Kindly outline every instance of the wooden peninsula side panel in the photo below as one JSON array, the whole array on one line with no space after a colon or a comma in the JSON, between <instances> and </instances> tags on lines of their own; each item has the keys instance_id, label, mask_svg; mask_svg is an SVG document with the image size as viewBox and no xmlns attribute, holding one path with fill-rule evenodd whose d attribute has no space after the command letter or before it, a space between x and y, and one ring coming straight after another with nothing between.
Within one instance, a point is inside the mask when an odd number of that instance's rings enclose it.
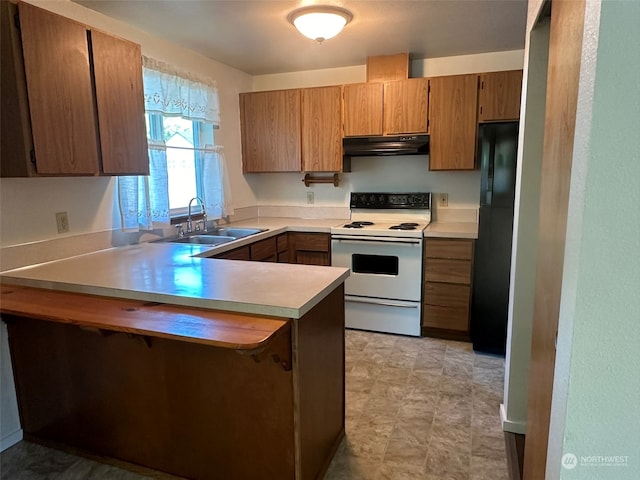
<instances>
[{"instance_id":1,"label":"wooden peninsula side panel","mask_svg":"<svg viewBox=\"0 0 640 480\"><path fill-rule=\"evenodd\" d=\"M181 339L148 329L149 322L156 314L164 330L169 314L177 319L220 314L222 323L232 324L234 315L250 330L262 324L255 316L132 301L3 285L2 319L7 322L21 420L25 438L45 440L126 461L187 478L298 479L322 478L344 434L344 321L343 286L339 286L300 319L282 319L257 347L223 346L214 339ZM22 315L15 299L6 310L4 300L19 292L23 301L43 293L51 302L48 316L26 312L33 308L26 305ZM134 308L148 311L145 334L131 333L121 320ZM112 310L114 329L110 329L103 313L99 329L91 319L97 301L116 304L122 315ZM69 309L68 304L85 301L85 308ZM269 316L267 322L279 322Z\"/></svg>"}]
</instances>

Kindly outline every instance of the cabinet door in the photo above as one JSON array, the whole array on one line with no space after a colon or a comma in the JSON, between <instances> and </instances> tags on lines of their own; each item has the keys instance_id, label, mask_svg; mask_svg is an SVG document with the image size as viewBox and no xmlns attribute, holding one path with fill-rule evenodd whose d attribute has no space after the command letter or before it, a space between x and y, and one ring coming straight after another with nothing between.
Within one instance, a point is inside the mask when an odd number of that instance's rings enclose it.
<instances>
[{"instance_id":1,"label":"cabinet door","mask_svg":"<svg viewBox=\"0 0 640 480\"><path fill-rule=\"evenodd\" d=\"M331 265L330 248L330 235L323 233L305 233L297 232L290 234L289 248L293 250L293 257L292 262L297 264L320 265L327 266Z\"/></svg>"},{"instance_id":2,"label":"cabinet door","mask_svg":"<svg viewBox=\"0 0 640 480\"><path fill-rule=\"evenodd\" d=\"M149 166L144 115L144 99L142 77L141 49L139 45L93 30L91 34L98 119L102 157L102 172L107 174L149 175Z\"/></svg>"},{"instance_id":3,"label":"cabinet door","mask_svg":"<svg viewBox=\"0 0 640 480\"><path fill-rule=\"evenodd\" d=\"M34 147L36 158L36 169L39 174L61 174L94 175L99 173L98 144L86 27L81 24L21 1L19 5L20 24Z\"/></svg>"},{"instance_id":4,"label":"cabinet door","mask_svg":"<svg viewBox=\"0 0 640 480\"><path fill-rule=\"evenodd\" d=\"M277 259L278 263L291 263L290 257L290 253L288 243L288 239L289 235L288 233L284 233L277 236L276 239L277 255Z\"/></svg>"},{"instance_id":5,"label":"cabinet door","mask_svg":"<svg viewBox=\"0 0 640 480\"><path fill-rule=\"evenodd\" d=\"M31 126L29 115L20 32L15 23L14 19L18 12L18 5L8 1L0 1L0 76L1 93L0 98L0 150L2 158L0 162L0 176L7 177L33 176L36 172L30 158L33 148Z\"/></svg>"},{"instance_id":6,"label":"cabinet door","mask_svg":"<svg viewBox=\"0 0 640 480\"><path fill-rule=\"evenodd\" d=\"M344 136L357 136L382 135L383 131L383 120L382 116L383 108L383 83L365 83L363 84L351 84L343 86L343 120Z\"/></svg>"},{"instance_id":7,"label":"cabinet door","mask_svg":"<svg viewBox=\"0 0 640 480\"><path fill-rule=\"evenodd\" d=\"M264 172L298 172L302 171L300 140L301 131L300 120L300 89L275 91L244 93L240 95L241 130L243 164L243 173Z\"/></svg>"},{"instance_id":8,"label":"cabinet door","mask_svg":"<svg viewBox=\"0 0 640 480\"><path fill-rule=\"evenodd\" d=\"M479 122L496 121L518 120L520 115L521 90L522 86L522 70L485 73L480 75L479 106L478 118Z\"/></svg>"},{"instance_id":9,"label":"cabinet door","mask_svg":"<svg viewBox=\"0 0 640 480\"><path fill-rule=\"evenodd\" d=\"M310 172L337 172L342 170L342 129L341 86L332 86L330 87L310 88L302 90L302 157L303 171Z\"/></svg>"},{"instance_id":10,"label":"cabinet door","mask_svg":"<svg viewBox=\"0 0 640 480\"><path fill-rule=\"evenodd\" d=\"M471 170L475 168L475 159L477 128L478 76L474 74L457 76L437 77L429 79L430 93L430 106L429 123L430 139L429 170Z\"/></svg>"},{"instance_id":11,"label":"cabinet door","mask_svg":"<svg viewBox=\"0 0 640 480\"><path fill-rule=\"evenodd\" d=\"M271 237L266 239L255 242L249 245L251 258L252 261L256 261L277 262L277 254L276 237Z\"/></svg>"},{"instance_id":12,"label":"cabinet door","mask_svg":"<svg viewBox=\"0 0 640 480\"><path fill-rule=\"evenodd\" d=\"M384 83L383 105L384 125L384 134L423 133L427 133L428 91L428 78L414 78L406 80L389 82Z\"/></svg>"}]
</instances>

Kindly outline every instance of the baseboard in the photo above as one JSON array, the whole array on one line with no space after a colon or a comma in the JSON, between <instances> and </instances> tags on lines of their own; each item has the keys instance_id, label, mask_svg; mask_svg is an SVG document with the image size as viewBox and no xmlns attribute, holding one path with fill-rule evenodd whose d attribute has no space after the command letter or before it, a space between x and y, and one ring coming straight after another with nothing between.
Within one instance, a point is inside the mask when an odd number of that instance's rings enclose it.
<instances>
[{"instance_id":1,"label":"baseboard","mask_svg":"<svg viewBox=\"0 0 640 480\"><path fill-rule=\"evenodd\" d=\"M24 430L20 429L10 434L5 436L0 439L0 451L3 451L16 444L23 439L23 431Z\"/></svg>"},{"instance_id":2,"label":"baseboard","mask_svg":"<svg viewBox=\"0 0 640 480\"><path fill-rule=\"evenodd\" d=\"M502 425L503 431L508 432L525 435L526 433L526 422L517 422L509 420L506 416L506 412L504 404L500 404L500 414Z\"/></svg>"}]
</instances>

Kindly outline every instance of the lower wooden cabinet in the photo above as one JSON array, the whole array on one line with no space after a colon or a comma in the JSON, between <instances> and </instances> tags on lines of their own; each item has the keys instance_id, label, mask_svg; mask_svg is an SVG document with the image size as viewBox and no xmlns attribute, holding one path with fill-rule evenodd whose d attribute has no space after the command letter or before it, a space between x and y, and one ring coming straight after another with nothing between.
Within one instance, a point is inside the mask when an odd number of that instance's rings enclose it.
<instances>
[{"instance_id":1,"label":"lower wooden cabinet","mask_svg":"<svg viewBox=\"0 0 640 480\"><path fill-rule=\"evenodd\" d=\"M467 239L427 238L424 243L424 272L422 326L423 334L429 336L437 336L458 339L469 339L469 325L472 273L473 251L473 240Z\"/></svg>"},{"instance_id":2,"label":"lower wooden cabinet","mask_svg":"<svg viewBox=\"0 0 640 480\"><path fill-rule=\"evenodd\" d=\"M325 233L313 233L289 232L289 250L291 251L290 258L291 263L327 266L331 266L330 241L330 235Z\"/></svg>"},{"instance_id":3,"label":"lower wooden cabinet","mask_svg":"<svg viewBox=\"0 0 640 480\"><path fill-rule=\"evenodd\" d=\"M323 233L288 232L254 242L248 245L215 255L211 258L239 260L262 261L284 263L292 263L327 266L331 266L330 247L330 235Z\"/></svg>"},{"instance_id":4,"label":"lower wooden cabinet","mask_svg":"<svg viewBox=\"0 0 640 480\"><path fill-rule=\"evenodd\" d=\"M263 240L257 241L249 245L251 261L255 261L276 262L277 260L276 237L270 237Z\"/></svg>"}]
</instances>

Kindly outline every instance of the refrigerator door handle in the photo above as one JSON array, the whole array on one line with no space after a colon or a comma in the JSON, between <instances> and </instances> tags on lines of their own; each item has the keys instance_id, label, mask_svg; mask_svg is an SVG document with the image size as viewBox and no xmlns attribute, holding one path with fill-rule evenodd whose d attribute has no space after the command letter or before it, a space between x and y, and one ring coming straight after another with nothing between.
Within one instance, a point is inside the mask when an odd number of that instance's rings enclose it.
<instances>
[{"instance_id":1,"label":"refrigerator door handle","mask_svg":"<svg viewBox=\"0 0 640 480\"><path fill-rule=\"evenodd\" d=\"M487 188L485 202L486 200L486 205L490 206L492 203L492 196L494 181L494 165L496 150L496 139L495 132L496 131L492 130L491 134L489 150L489 155L487 168L488 172L487 184Z\"/></svg>"}]
</instances>

